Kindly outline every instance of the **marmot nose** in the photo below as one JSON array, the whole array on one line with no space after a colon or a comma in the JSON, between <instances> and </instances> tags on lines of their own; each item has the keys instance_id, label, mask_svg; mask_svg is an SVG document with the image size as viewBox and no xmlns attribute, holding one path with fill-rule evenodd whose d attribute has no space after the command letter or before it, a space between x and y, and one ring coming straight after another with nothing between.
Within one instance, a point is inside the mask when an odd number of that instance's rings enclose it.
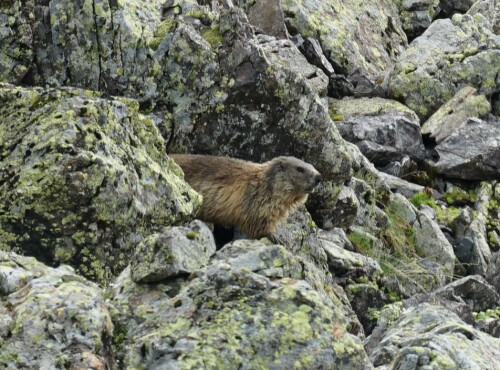
<instances>
[{"instance_id":1,"label":"marmot nose","mask_svg":"<svg viewBox=\"0 0 500 370\"><path fill-rule=\"evenodd\" d=\"M315 184L318 185L320 184L322 180L322 176L319 174L315 176Z\"/></svg>"}]
</instances>

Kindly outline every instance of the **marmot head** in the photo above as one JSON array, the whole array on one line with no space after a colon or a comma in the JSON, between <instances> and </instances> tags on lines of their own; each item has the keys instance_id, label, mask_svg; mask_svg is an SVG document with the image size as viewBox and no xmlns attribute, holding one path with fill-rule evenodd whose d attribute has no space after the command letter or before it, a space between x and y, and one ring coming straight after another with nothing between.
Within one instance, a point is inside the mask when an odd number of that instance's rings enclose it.
<instances>
[{"instance_id":1,"label":"marmot head","mask_svg":"<svg viewBox=\"0 0 500 370\"><path fill-rule=\"evenodd\" d=\"M283 193L292 197L306 195L315 189L321 181L321 175L313 166L294 157L284 156L280 156L268 162L269 166L268 178L275 193Z\"/></svg>"}]
</instances>

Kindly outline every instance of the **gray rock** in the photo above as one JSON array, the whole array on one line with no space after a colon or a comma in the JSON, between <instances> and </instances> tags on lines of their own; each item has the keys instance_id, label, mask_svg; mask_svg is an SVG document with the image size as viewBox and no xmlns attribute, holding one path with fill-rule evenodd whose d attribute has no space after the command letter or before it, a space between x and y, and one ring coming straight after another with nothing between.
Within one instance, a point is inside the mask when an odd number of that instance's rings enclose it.
<instances>
[{"instance_id":1,"label":"gray rock","mask_svg":"<svg viewBox=\"0 0 500 370\"><path fill-rule=\"evenodd\" d=\"M489 97L500 91L500 86L496 73L500 68L500 37L492 32L490 23L481 13L473 16L456 14L452 19L438 19L419 37L415 39L398 60L388 80L388 96L402 102L417 113L421 119L425 120L433 114L440 106L453 97L454 94L467 85L477 88L480 93Z\"/></svg>"},{"instance_id":2,"label":"gray rock","mask_svg":"<svg viewBox=\"0 0 500 370\"><path fill-rule=\"evenodd\" d=\"M334 228L327 231L320 229L318 231L318 237L323 240L330 242L341 248L352 252L354 249L352 244L349 240L344 230L339 228Z\"/></svg>"},{"instance_id":3,"label":"gray rock","mask_svg":"<svg viewBox=\"0 0 500 370\"><path fill-rule=\"evenodd\" d=\"M325 56L322 49L320 44L315 38L309 37L303 40L302 35L298 34L292 38L294 43L305 56L309 63L321 69L328 77L334 74L334 70L330 63Z\"/></svg>"},{"instance_id":4,"label":"gray rock","mask_svg":"<svg viewBox=\"0 0 500 370\"><path fill-rule=\"evenodd\" d=\"M477 275L473 275L462 278L432 292L432 295L441 297L451 301L455 301L466 304L472 311L484 311L488 309L494 308L500 304L500 294L495 291L495 288L488 284L486 280L481 276Z\"/></svg>"},{"instance_id":5,"label":"gray rock","mask_svg":"<svg viewBox=\"0 0 500 370\"><path fill-rule=\"evenodd\" d=\"M87 277L103 282L125 268L133 248L143 238L163 226L188 221L200 205L201 198L181 178L182 172L165 154L165 144L153 122L138 113L138 102L122 98L108 100L101 98L98 93L68 88L57 90L30 89L0 85L0 144L4 149L0 162L0 208L3 215L0 220L0 246L4 249L16 249L50 263L70 263Z\"/></svg>"},{"instance_id":6,"label":"gray rock","mask_svg":"<svg viewBox=\"0 0 500 370\"><path fill-rule=\"evenodd\" d=\"M440 0L439 5L444 15L450 18L453 14L458 12L463 13L467 12L472 5L472 4L476 2L476 0Z\"/></svg>"},{"instance_id":7,"label":"gray rock","mask_svg":"<svg viewBox=\"0 0 500 370\"><path fill-rule=\"evenodd\" d=\"M250 1L246 0L237 0L233 3L243 9L247 15L250 23L255 26L263 32L268 35L274 36L280 39L288 39L288 33L285 24L281 1L277 0L267 1L269 0L254 0Z\"/></svg>"},{"instance_id":8,"label":"gray rock","mask_svg":"<svg viewBox=\"0 0 500 370\"><path fill-rule=\"evenodd\" d=\"M106 307L103 291L96 285L75 274L74 270L68 266L61 266L56 269L45 266L33 258L23 257L11 252L0 251L0 279L2 299L0 305L0 332L1 336L0 367L4 369L54 369L63 366L70 368L104 369L110 367L113 361L112 339L113 335L113 326L110 313Z\"/></svg>"},{"instance_id":9,"label":"gray rock","mask_svg":"<svg viewBox=\"0 0 500 370\"><path fill-rule=\"evenodd\" d=\"M283 9L285 13L285 21L291 35L300 34L304 37L314 37L318 39L326 57L332 65L336 72L347 77L354 87L366 93L377 88L377 81L393 63L397 56L402 52L406 42L406 37L402 31L396 7L392 1L361 1L357 0L348 4L338 0L331 1L317 0L311 0L303 1L293 0L283 2ZM357 86L359 81L361 86L364 81L368 83L368 88Z\"/></svg>"},{"instance_id":10,"label":"gray rock","mask_svg":"<svg viewBox=\"0 0 500 370\"><path fill-rule=\"evenodd\" d=\"M469 180L481 180L496 179L500 177L500 119L496 117L491 117L487 120L473 119L467 120L435 148L439 155L439 160L432 165L438 173L450 178L455 178Z\"/></svg>"},{"instance_id":11,"label":"gray rock","mask_svg":"<svg viewBox=\"0 0 500 370\"><path fill-rule=\"evenodd\" d=\"M395 176L385 173L381 172L380 174L382 178L387 184L391 190L391 191L399 193L405 196L405 197L409 198L415 194L424 191L426 187L416 184L412 183Z\"/></svg>"},{"instance_id":12,"label":"gray rock","mask_svg":"<svg viewBox=\"0 0 500 370\"><path fill-rule=\"evenodd\" d=\"M434 19L439 13L440 8L439 6L440 0L398 0L396 3L400 12L400 15L403 29L409 40L413 40L415 37L419 36L427 29Z\"/></svg>"},{"instance_id":13,"label":"gray rock","mask_svg":"<svg viewBox=\"0 0 500 370\"><path fill-rule=\"evenodd\" d=\"M340 192L338 196L337 201L335 205L331 214L327 215L331 217L330 219L323 219L321 224L323 228L328 230L332 228L347 228L352 225L357 215L360 204L354 191L354 190L349 187L344 186ZM329 215L335 215L333 218Z\"/></svg>"},{"instance_id":14,"label":"gray rock","mask_svg":"<svg viewBox=\"0 0 500 370\"><path fill-rule=\"evenodd\" d=\"M441 369L447 367L451 369L500 369L500 340L492 337L464 323L459 317L442 307L426 303L408 308L403 311L395 309L391 311L392 315L389 321L384 324L385 328L381 337L369 338L365 344L375 367L391 364L391 369L400 369L419 358L417 363L425 366L429 369Z\"/></svg>"},{"instance_id":15,"label":"gray rock","mask_svg":"<svg viewBox=\"0 0 500 370\"><path fill-rule=\"evenodd\" d=\"M491 106L484 95L477 95L477 89L467 86L456 93L453 98L448 101L433 114L422 126L422 135L428 134L435 139L438 144L449 136L468 119L476 117L481 118L487 115L491 110Z\"/></svg>"},{"instance_id":16,"label":"gray rock","mask_svg":"<svg viewBox=\"0 0 500 370\"><path fill-rule=\"evenodd\" d=\"M263 366L272 368L277 360L281 367L305 366L315 368L334 366L339 369L367 369L371 368L360 340L346 331L348 312L334 292L329 295L320 294L309 284L301 279L302 269L295 256L280 246L267 246L255 241L240 240L226 246L217 254L212 264L194 274L179 292L171 298L161 293L161 286L153 285L139 295L137 290L145 288L130 280L126 269L113 288L113 300L127 328L125 342L127 350L123 354L124 367L146 366L152 368L180 368L193 365L214 368L225 367L247 369ZM309 356L312 350L316 356Z\"/></svg>"},{"instance_id":17,"label":"gray rock","mask_svg":"<svg viewBox=\"0 0 500 370\"><path fill-rule=\"evenodd\" d=\"M491 284L498 290L496 291L500 291L500 251L496 251L498 252L494 253L489 263L486 275L486 280Z\"/></svg>"},{"instance_id":18,"label":"gray rock","mask_svg":"<svg viewBox=\"0 0 500 370\"><path fill-rule=\"evenodd\" d=\"M422 158L424 150L420 133L420 124L417 115L399 103L389 100L377 98L363 98L357 99L330 100L329 108L336 120L335 124L344 139L357 145L365 156L376 165L383 166L393 161L400 160L407 155L417 158Z\"/></svg>"},{"instance_id":19,"label":"gray rock","mask_svg":"<svg viewBox=\"0 0 500 370\"><path fill-rule=\"evenodd\" d=\"M131 261L131 278L138 283L145 283L158 282L168 278L175 277L179 275L191 273L207 265L210 258L215 253L216 247L212 233L208 227L201 221L195 220L185 227L170 227L163 229L160 233L156 233L149 236L137 246L135 254Z\"/></svg>"}]
</instances>

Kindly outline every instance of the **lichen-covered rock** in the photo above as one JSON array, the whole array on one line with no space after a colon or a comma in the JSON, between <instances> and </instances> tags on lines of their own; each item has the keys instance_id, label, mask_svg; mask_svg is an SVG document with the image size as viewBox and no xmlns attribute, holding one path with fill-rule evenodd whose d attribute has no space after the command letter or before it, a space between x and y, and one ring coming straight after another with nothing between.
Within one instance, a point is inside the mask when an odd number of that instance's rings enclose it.
<instances>
[{"instance_id":1,"label":"lichen-covered rock","mask_svg":"<svg viewBox=\"0 0 500 370\"><path fill-rule=\"evenodd\" d=\"M500 251L496 251L498 252L494 253L489 263L486 275L486 280L491 284L498 290L496 291L500 291Z\"/></svg>"},{"instance_id":2,"label":"lichen-covered rock","mask_svg":"<svg viewBox=\"0 0 500 370\"><path fill-rule=\"evenodd\" d=\"M336 72L346 76L353 86L366 84L360 93L367 93L377 88L378 81L391 66L406 44L406 37L401 27L398 12L394 2L384 0L374 1L352 1L348 3L337 0L332 1L318 0L300 1L296 0L286 0L282 2L287 27L291 35L300 34L304 37L314 37L318 39L327 58L333 66Z\"/></svg>"},{"instance_id":3,"label":"lichen-covered rock","mask_svg":"<svg viewBox=\"0 0 500 370\"><path fill-rule=\"evenodd\" d=\"M438 145L435 149L439 155L438 161L432 165L438 173L450 178L469 180L491 180L500 178L500 118L491 116L485 120L472 118L467 120L460 125L457 129Z\"/></svg>"},{"instance_id":4,"label":"lichen-covered rock","mask_svg":"<svg viewBox=\"0 0 500 370\"><path fill-rule=\"evenodd\" d=\"M360 340L348 332L346 312L340 301L317 293L306 281L300 280L301 268L295 257L280 246L267 246L254 242L242 240L222 248L210 266L195 273L176 295L169 297L162 291L160 286L150 286L144 294L136 295L135 290L144 288L132 282L125 271L119 279L113 289L113 301L125 321L125 344L128 348L122 361L125 367L175 368L200 367L211 369L283 368L302 367L311 368L368 369L372 368L367 358ZM141 298L133 304L130 299L134 296ZM140 326L133 318L142 320Z\"/></svg>"},{"instance_id":5,"label":"lichen-covered rock","mask_svg":"<svg viewBox=\"0 0 500 370\"><path fill-rule=\"evenodd\" d=\"M477 2L477 0L440 0L439 5L444 15L451 17L455 13L463 13L467 12L473 3Z\"/></svg>"},{"instance_id":6,"label":"lichen-covered rock","mask_svg":"<svg viewBox=\"0 0 500 370\"><path fill-rule=\"evenodd\" d=\"M500 86L497 76L497 72L500 68L500 37L492 32L490 24L482 14L468 15L461 15L457 14L451 19L442 19L434 21L423 35L415 39L399 58L389 78L388 87L389 96L402 102L417 113L421 119L428 119L440 106L453 97L455 93L465 86L470 85L477 88L480 93L489 97L500 91Z\"/></svg>"},{"instance_id":7,"label":"lichen-covered rock","mask_svg":"<svg viewBox=\"0 0 500 370\"><path fill-rule=\"evenodd\" d=\"M465 208L455 222L455 237L457 241L455 248L455 253L458 259L463 265L466 271L471 274L485 275L492 256L488 242L486 225L489 217L488 210L491 199L493 199L493 189L490 183L483 182L478 188L476 192L476 201L474 205L474 210L469 208Z\"/></svg>"},{"instance_id":8,"label":"lichen-covered rock","mask_svg":"<svg viewBox=\"0 0 500 370\"><path fill-rule=\"evenodd\" d=\"M357 145L365 156L376 165L383 166L401 159L406 155L422 159L424 152L420 130L420 123L416 114L398 102L379 98L362 98L358 99L346 98L341 100L330 99L329 106L331 114L340 133L344 139Z\"/></svg>"},{"instance_id":9,"label":"lichen-covered rock","mask_svg":"<svg viewBox=\"0 0 500 370\"><path fill-rule=\"evenodd\" d=\"M460 125L468 119L476 117L481 118L487 115L491 110L491 106L485 96L476 94L478 90L468 85L456 93L454 97L447 102L434 113L423 125L421 131L423 135L429 134L431 138L435 139L437 143L440 143L456 130Z\"/></svg>"},{"instance_id":10,"label":"lichen-covered rock","mask_svg":"<svg viewBox=\"0 0 500 370\"><path fill-rule=\"evenodd\" d=\"M471 310L476 311L484 311L495 307L500 304L500 294L494 290L496 289L488 284L484 278L478 275L471 275L452 282L449 284L432 292L432 294L438 296L451 300L459 300L468 305Z\"/></svg>"},{"instance_id":11,"label":"lichen-covered rock","mask_svg":"<svg viewBox=\"0 0 500 370\"><path fill-rule=\"evenodd\" d=\"M402 311L393 311L392 319L393 323L387 325L382 337L377 339L373 346L369 346L369 355L375 367L381 367L390 364L392 369L500 369L500 340L486 334L465 323L455 314L442 307L432 305L427 303L423 303L406 309Z\"/></svg>"},{"instance_id":12,"label":"lichen-covered rock","mask_svg":"<svg viewBox=\"0 0 500 370\"><path fill-rule=\"evenodd\" d=\"M70 263L86 276L102 282L125 267L134 246L144 237L164 226L188 220L200 205L200 196L181 180L182 172L165 154L165 144L153 122L138 113L138 102L125 99L106 100L91 92L73 89L52 90L30 89L0 86L0 244L3 249L11 249L32 255L48 263Z\"/></svg>"},{"instance_id":13,"label":"lichen-covered rock","mask_svg":"<svg viewBox=\"0 0 500 370\"><path fill-rule=\"evenodd\" d=\"M412 183L398 177L388 174L381 172L380 174L382 178L387 184L392 191L403 195L408 198L412 196L417 193L422 192L426 189L424 186Z\"/></svg>"},{"instance_id":14,"label":"lichen-covered rock","mask_svg":"<svg viewBox=\"0 0 500 370\"><path fill-rule=\"evenodd\" d=\"M20 83L29 71L31 67L31 63L34 53L32 45L33 32L30 24L34 16L33 9L26 5L29 1L12 0L14 1L5 2L0 4L0 82L15 83Z\"/></svg>"},{"instance_id":15,"label":"lichen-covered rock","mask_svg":"<svg viewBox=\"0 0 500 370\"><path fill-rule=\"evenodd\" d=\"M433 20L438 14L440 9L440 0L397 0L396 3L400 12L402 27L409 40L412 40L416 37L421 35L429 26Z\"/></svg>"},{"instance_id":16,"label":"lichen-covered rock","mask_svg":"<svg viewBox=\"0 0 500 370\"><path fill-rule=\"evenodd\" d=\"M165 228L159 233L155 233L149 236L137 246L134 256L131 260L131 276L134 281L138 283L149 282L157 282L184 274L188 274L206 266L211 256L215 253L216 247L212 232L203 222L196 220L185 227L169 227Z\"/></svg>"},{"instance_id":17,"label":"lichen-covered rock","mask_svg":"<svg viewBox=\"0 0 500 370\"><path fill-rule=\"evenodd\" d=\"M288 39L288 33L285 25L283 9L280 0L236 0L235 4L243 9L247 15L250 23L264 33L282 39Z\"/></svg>"},{"instance_id":18,"label":"lichen-covered rock","mask_svg":"<svg viewBox=\"0 0 500 370\"><path fill-rule=\"evenodd\" d=\"M453 274L455 257L452 246L441 231L436 221L431 218L427 213L417 210L406 198L399 194L394 194L390 204L390 209L398 216L405 220L414 230L415 234L415 248L418 255L425 258L430 264L437 263L436 267L439 272L437 276L437 286L443 285Z\"/></svg>"},{"instance_id":19,"label":"lichen-covered rock","mask_svg":"<svg viewBox=\"0 0 500 370\"><path fill-rule=\"evenodd\" d=\"M0 251L0 293L2 297L0 305L0 368L5 369L37 369L80 368L100 370L112 367L113 357L112 343L113 325L101 289L96 285L75 274L74 270L68 266L61 266L56 269L45 266L31 257L23 257L11 252Z\"/></svg>"}]
</instances>

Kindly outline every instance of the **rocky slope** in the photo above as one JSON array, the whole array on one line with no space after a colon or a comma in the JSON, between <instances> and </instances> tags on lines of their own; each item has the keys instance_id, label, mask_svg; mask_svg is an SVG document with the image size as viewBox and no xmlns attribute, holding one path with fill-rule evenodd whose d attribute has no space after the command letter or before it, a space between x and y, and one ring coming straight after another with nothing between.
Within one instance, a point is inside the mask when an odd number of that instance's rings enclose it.
<instances>
[{"instance_id":1,"label":"rocky slope","mask_svg":"<svg viewBox=\"0 0 500 370\"><path fill-rule=\"evenodd\" d=\"M400 369L500 369L500 6L495 0L459 1L221 0L114 1L94 0L15 0L0 5L0 368L13 369ZM181 169L168 157L169 151L225 155L261 162L280 155L294 155L312 164L324 175L321 187L277 229L281 246L262 240L233 239L233 231L194 220L203 199L184 182Z\"/></svg>"}]
</instances>

